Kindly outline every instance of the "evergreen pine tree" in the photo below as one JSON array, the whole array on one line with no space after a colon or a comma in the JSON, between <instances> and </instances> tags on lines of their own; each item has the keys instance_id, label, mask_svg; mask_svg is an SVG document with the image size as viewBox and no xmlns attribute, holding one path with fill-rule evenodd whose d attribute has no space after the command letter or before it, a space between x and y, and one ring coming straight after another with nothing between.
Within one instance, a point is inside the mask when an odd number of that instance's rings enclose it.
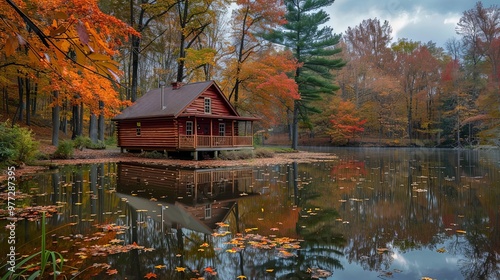
<instances>
[{"instance_id":1,"label":"evergreen pine tree","mask_svg":"<svg viewBox=\"0 0 500 280\"><path fill-rule=\"evenodd\" d=\"M346 64L342 59L334 58L335 54L339 53L342 49L334 47L339 43L340 35L334 34L332 28L327 26L323 26L329 19L329 15L321 8L329 6L333 4L335 0L285 0L287 11L285 16L287 21L282 30L277 31L271 34L268 39L273 42L284 46L293 51L294 55L300 64L295 73L295 80L298 85L301 98L294 102L292 130L292 148L297 150L298 142L298 126L299 120L307 122L308 118L308 114L320 111L310 105L310 101L321 100L322 94L332 94L339 88L334 83L334 78L331 70L339 69Z\"/></svg>"}]
</instances>

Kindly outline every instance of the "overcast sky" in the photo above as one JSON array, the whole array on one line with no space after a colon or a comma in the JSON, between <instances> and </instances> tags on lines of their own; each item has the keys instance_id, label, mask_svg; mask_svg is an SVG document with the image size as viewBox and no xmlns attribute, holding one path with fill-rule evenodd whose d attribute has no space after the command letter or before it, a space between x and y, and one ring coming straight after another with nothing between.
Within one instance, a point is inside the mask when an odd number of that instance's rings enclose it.
<instances>
[{"instance_id":1,"label":"overcast sky","mask_svg":"<svg viewBox=\"0 0 500 280\"><path fill-rule=\"evenodd\" d=\"M406 38L416 41L420 41L424 43L431 41L435 42L439 46L444 47L445 42L450 38L456 36L455 28L464 11L474 8L477 0L421 0L417 1L413 0L336 0L333 5L324 9L330 14L330 21L328 25L332 27L335 33L345 33L348 27L354 27L360 24L364 19L377 18L383 23L387 19L393 30L392 36L394 42L401 38ZM488 7L500 4L500 0L483 0L482 2L484 7Z\"/></svg>"}]
</instances>

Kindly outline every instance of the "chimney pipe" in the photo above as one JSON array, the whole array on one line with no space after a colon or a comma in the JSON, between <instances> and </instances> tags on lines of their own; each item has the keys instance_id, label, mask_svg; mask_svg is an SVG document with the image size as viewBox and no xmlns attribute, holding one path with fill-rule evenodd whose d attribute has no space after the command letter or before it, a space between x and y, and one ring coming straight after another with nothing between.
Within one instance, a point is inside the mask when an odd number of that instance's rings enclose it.
<instances>
[{"instance_id":1,"label":"chimney pipe","mask_svg":"<svg viewBox=\"0 0 500 280\"><path fill-rule=\"evenodd\" d=\"M160 84L160 88L161 102L161 109L164 110L166 106L165 107L164 100L164 87L165 83L164 81L160 81L159 84Z\"/></svg>"}]
</instances>

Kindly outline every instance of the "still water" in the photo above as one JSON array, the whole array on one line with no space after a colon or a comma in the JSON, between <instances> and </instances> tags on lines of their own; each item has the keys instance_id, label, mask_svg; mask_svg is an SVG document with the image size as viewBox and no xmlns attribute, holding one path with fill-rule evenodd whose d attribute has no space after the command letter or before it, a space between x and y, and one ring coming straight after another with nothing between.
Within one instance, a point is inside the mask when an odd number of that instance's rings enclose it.
<instances>
[{"instance_id":1,"label":"still water","mask_svg":"<svg viewBox=\"0 0 500 280\"><path fill-rule=\"evenodd\" d=\"M329 149L338 156L337 160L312 163L226 168L196 169L129 163L63 166L56 170L18 178L18 193L17 206L34 206L30 211L17 214L25 219L16 221L16 251L19 261L40 249L41 227L38 212L47 210L52 217L47 218L47 247L62 254L66 260L64 274L70 279L258 279L427 279L500 279L500 152L488 151L372 148L368 149ZM1 265L6 263L8 229L6 220L2 218L0 235Z\"/></svg>"}]
</instances>

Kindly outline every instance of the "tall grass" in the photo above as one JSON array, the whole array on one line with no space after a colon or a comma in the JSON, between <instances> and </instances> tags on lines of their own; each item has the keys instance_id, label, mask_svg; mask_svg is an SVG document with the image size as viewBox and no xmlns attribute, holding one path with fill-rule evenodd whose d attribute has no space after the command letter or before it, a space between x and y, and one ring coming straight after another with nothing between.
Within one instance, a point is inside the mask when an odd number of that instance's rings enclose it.
<instances>
[{"instance_id":1,"label":"tall grass","mask_svg":"<svg viewBox=\"0 0 500 280\"><path fill-rule=\"evenodd\" d=\"M7 274L2 277L1 280L16 279L26 279L30 280L39 278L43 278L43 276L48 270L52 272L53 278L55 280L60 273L61 275L64 264L64 259L60 253L46 249L46 239L45 216L45 211L42 214L42 224L41 247L40 251L31 255L16 263L14 267L9 269ZM38 267L37 271L36 269L30 276L25 275L27 272ZM29 264L31 261L35 261L39 256L41 261ZM4 268L8 265L5 265L1 268Z\"/></svg>"}]
</instances>

